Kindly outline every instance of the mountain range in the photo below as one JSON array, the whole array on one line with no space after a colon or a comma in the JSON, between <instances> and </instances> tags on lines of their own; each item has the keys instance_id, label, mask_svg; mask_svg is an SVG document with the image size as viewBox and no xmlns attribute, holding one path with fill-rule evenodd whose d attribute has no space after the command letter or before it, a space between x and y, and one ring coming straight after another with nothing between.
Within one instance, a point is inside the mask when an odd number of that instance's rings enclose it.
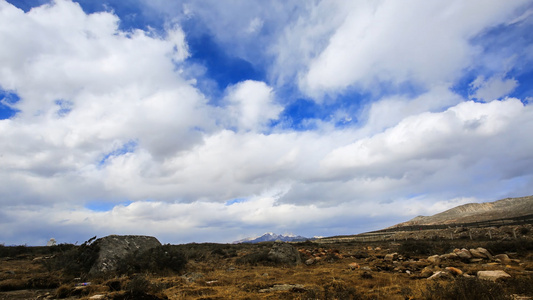
<instances>
[{"instance_id":1,"label":"mountain range","mask_svg":"<svg viewBox=\"0 0 533 300\"><path fill-rule=\"evenodd\" d=\"M234 244L243 243L256 243L274 241L292 242L303 241L309 240L310 239L299 235L298 236L290 234L286 235L280 235L273 233L269 232L260 236L247 238L233 242Z\"/></svg>"}]
</instances>

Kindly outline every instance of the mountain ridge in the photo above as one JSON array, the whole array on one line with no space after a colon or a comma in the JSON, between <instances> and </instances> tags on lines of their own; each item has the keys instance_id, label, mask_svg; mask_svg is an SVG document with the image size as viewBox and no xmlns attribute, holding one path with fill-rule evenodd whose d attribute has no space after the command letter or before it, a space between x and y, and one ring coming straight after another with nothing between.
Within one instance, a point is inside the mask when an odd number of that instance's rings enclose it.
<instances>
[{"instance_id":1,"label":"mountain ridge","mask_svg":"<svg viewBox=\"0 0 533 300\"><path fill-rule=\"evenodd\" d=\"M476 222L517 217L533 214L533 196L524 196L526 197L507 198L491 202L475 203L470 203L458 206L436 214L431 216L418 216L408 221L394 225L388 228L393 228L405 226L420 225L431 225Z\"/></svg>"},{"instance_id":2,"label":"mountain ridge","mask_svg":"<svg viewBox=\"0 0 533 300\"><path fill-rule=\"evenodd\" d=\"M268 232L260 236L247 238L232 242L234 243L232 244L247 243L256 243L274 241L292 242L299 241L305 241L310 239L302 236L290 234L283 235L283 234L279 235L271 232Z\"/></svg>"}]
</instances>

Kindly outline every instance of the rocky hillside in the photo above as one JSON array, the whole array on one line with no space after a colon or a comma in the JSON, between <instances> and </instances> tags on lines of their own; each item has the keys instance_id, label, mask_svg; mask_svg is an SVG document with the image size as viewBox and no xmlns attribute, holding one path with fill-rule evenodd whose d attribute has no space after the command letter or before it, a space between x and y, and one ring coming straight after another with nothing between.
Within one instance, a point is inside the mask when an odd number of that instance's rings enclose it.
<instances>
[{"instance_id":1,"label":"rocky hillside","mask_svg":"<svg viewBox=\"0 0 533 300\"><path fill-rule=\"evenodd\" d=\"M443 224L464 223L485 221L518 217L533 214L533 196L516 198L508 198L492 202L480 203L472 203L459 206L431 216L419 216L409 221L398 224L392 227L419 225L432 225Z\"/></svg>"}]
</instances>

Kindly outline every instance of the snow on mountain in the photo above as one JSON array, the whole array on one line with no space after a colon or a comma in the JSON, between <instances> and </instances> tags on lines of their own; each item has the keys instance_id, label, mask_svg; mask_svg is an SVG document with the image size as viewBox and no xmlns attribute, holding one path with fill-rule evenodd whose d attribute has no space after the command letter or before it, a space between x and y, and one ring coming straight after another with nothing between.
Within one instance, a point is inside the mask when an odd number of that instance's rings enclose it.
<instances>
[{"instance_id":1,"label":"snow on mountain","mask_svg":"<svg viewBox=\"0 0 533 300\"><path fill-rule=\"evenodd\" d=\"M251 237L243 239L233 242L234 244L243 243L256 243L274 241L292 242L299 241L305 241L310 239L308 238L291 234L279 235L271 232L267 232L261 236L255 237Z\"/></svg>"}]
</instances>

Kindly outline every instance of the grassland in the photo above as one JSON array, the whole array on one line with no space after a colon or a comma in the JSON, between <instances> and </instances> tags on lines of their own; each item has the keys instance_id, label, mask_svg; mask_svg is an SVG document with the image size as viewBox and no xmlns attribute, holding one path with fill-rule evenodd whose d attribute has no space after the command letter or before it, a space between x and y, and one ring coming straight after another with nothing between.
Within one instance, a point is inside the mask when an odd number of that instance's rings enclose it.
<instances>
[{"instance_id":1,"label":"grassland","mask_svg":"<svg viewBox=\"0 0 533 300\"><path fill-rule=\"evenodd\" d=\"M507 240L414 240L400 241L319 243L309 242L292 244L299 252L303 263L295 266L282 264L269 260L265 255L273 243L251 244L201 244L167 245L168 249L183 256L185 262L180 269L154 268L129 269L123 272L91 277L81 270L78 274L72 269L65 273L66 258L76 259L77 248L71 245L62 245L58 247L0 247L0 299L272 299L531 299L533 292L533 241L530 231L523 236ZM456 248L470 248L484 247L493 254L507 254L509 261L491 259L430 262L427 258L432 255L450 253ZM512 276L495 282L476 279L476 273L482 270L503 270ZM449 275L436 280L426 279L432 274L447 267L460 269L463 275ZM126 264L143 266L143 257L133 255ZM153 257L145 259L153 261Z\"/></svg>"}]
</instances>

